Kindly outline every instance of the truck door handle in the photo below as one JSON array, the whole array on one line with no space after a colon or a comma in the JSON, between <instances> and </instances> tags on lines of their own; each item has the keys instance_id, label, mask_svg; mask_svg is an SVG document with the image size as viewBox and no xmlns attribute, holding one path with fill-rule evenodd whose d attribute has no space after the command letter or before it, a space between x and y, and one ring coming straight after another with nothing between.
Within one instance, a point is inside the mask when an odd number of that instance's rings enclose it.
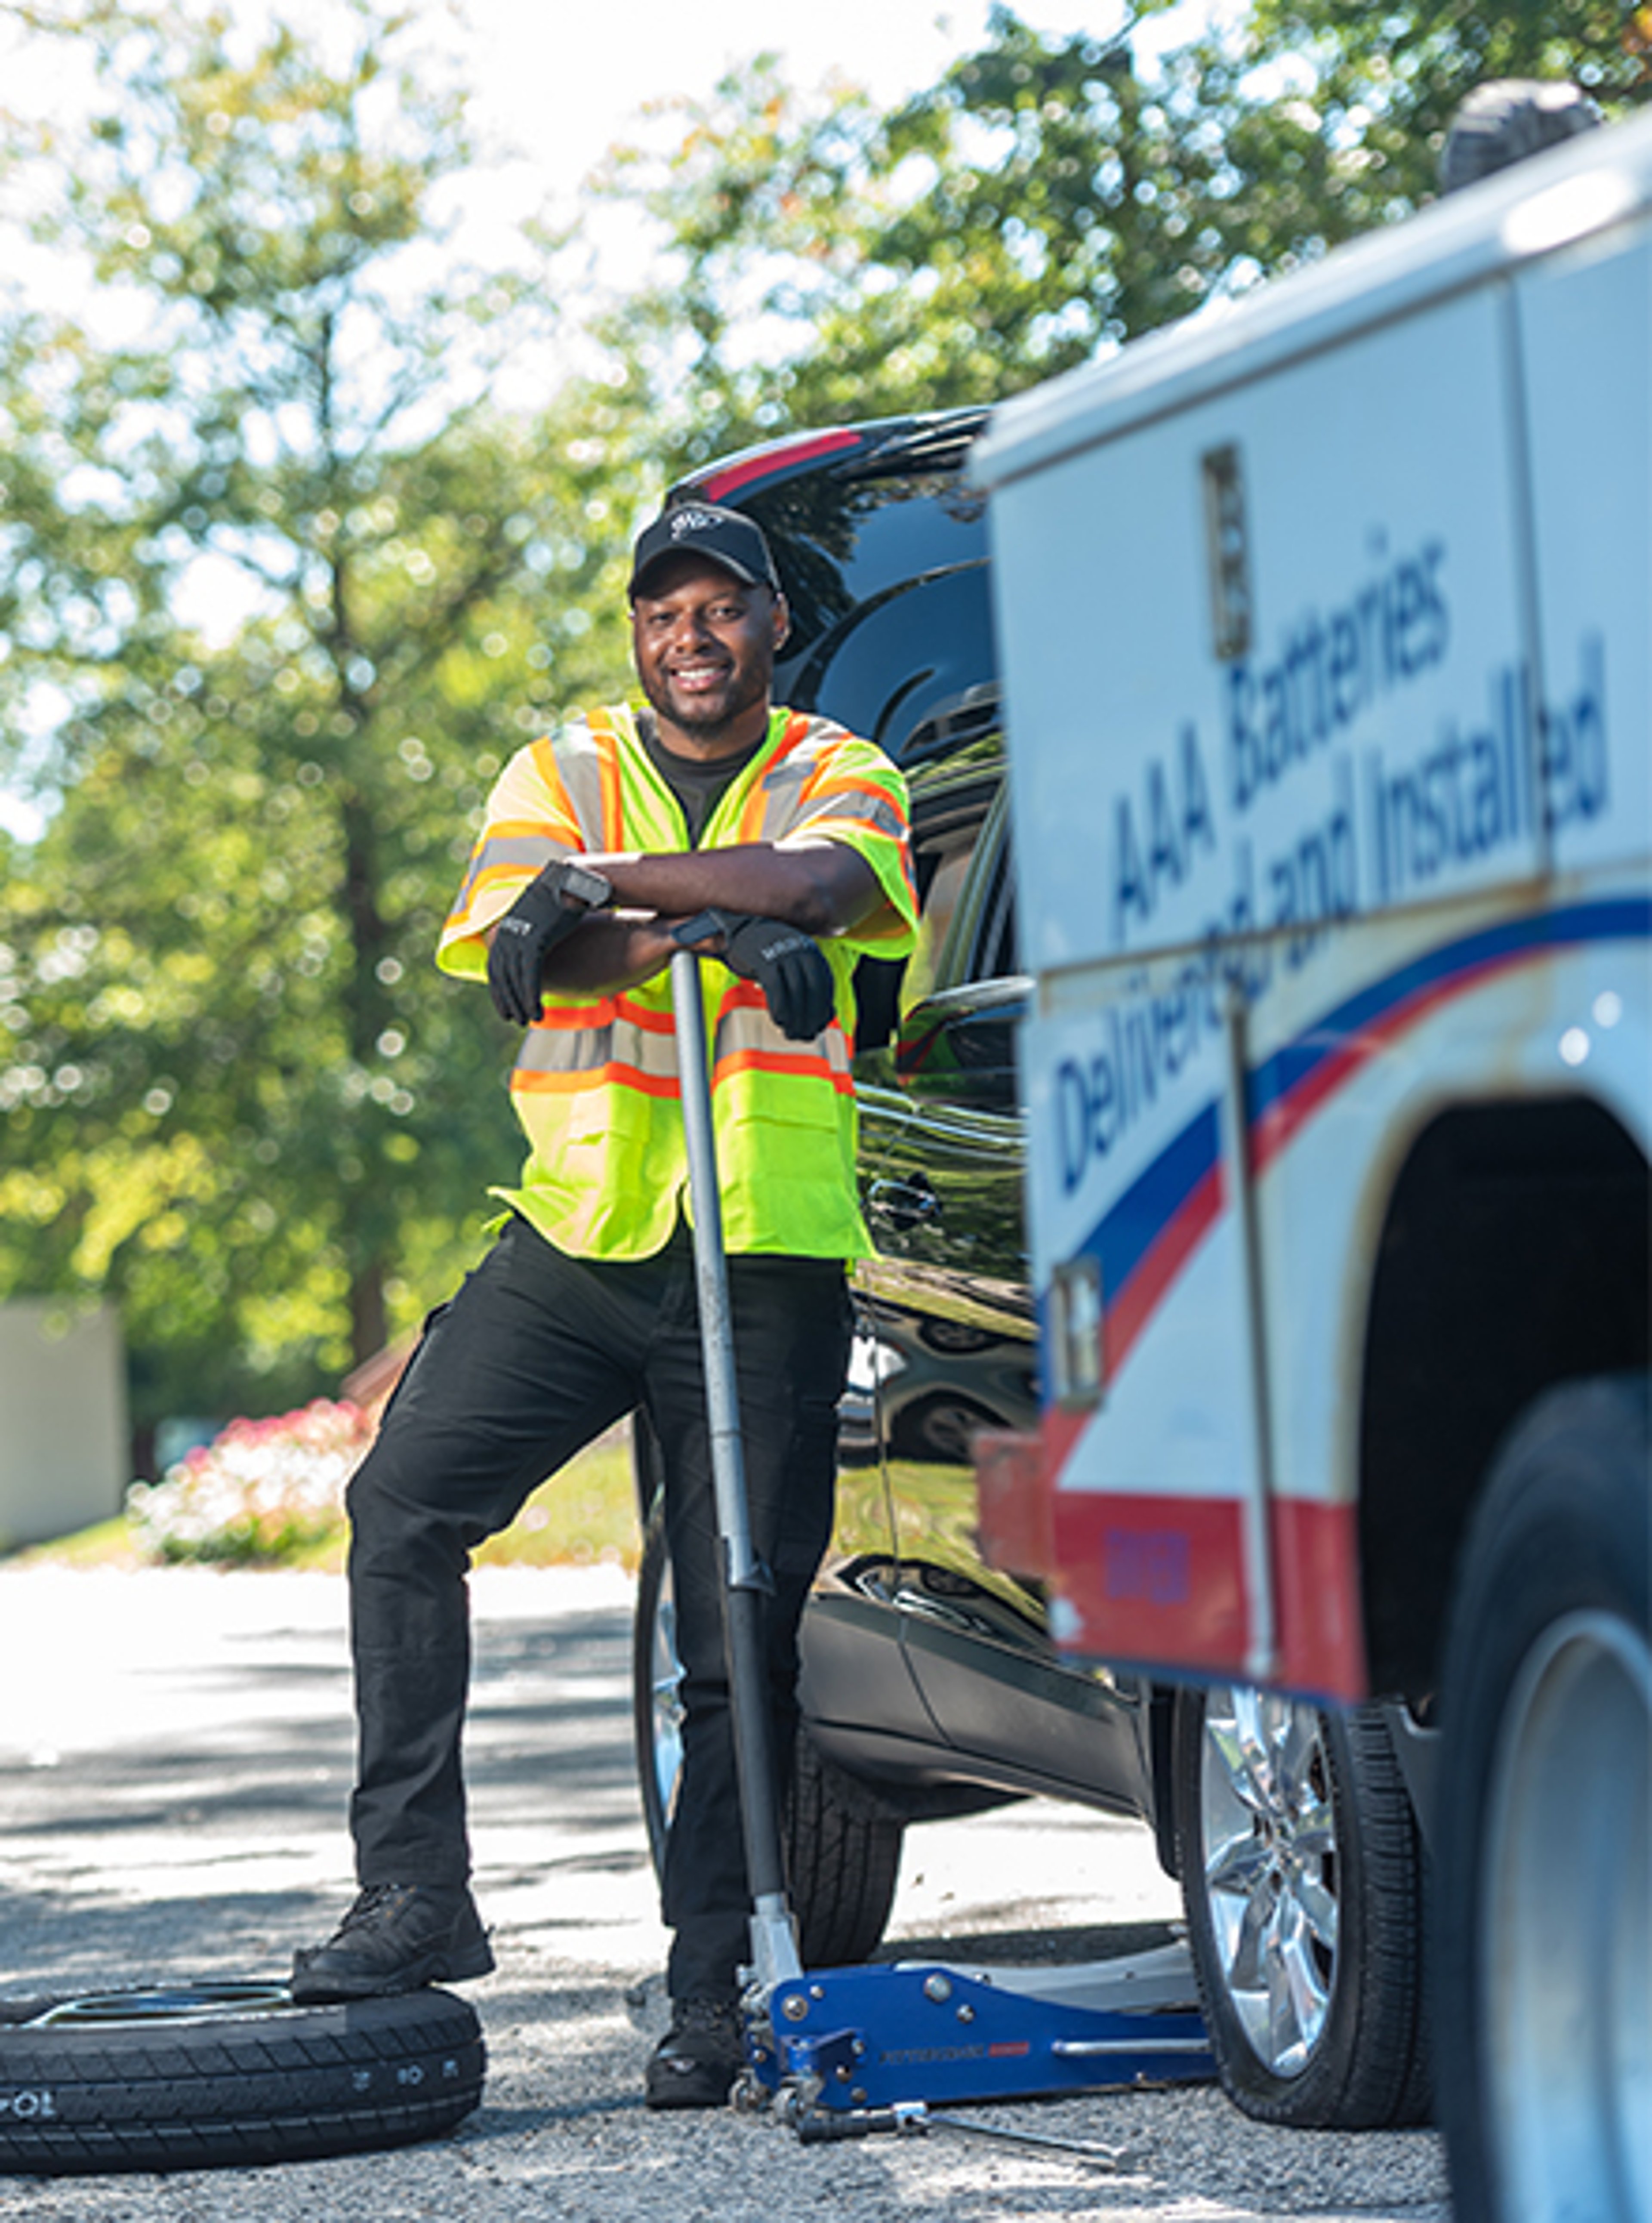
<instances>
[{"instance_id":1,"label":"truck door handle","mask_svg":"<svg viewBox=\"0 0 1652 2223\"><path fill-rule=\"evenodd\" d=\"M941 1199L928 1177L920 1172L907 1179L888 1179L873 1181L868 1194L869 1214L887 1225L901 1231L939 1222L942 1213Z\"/></svg>"}]
</instances>

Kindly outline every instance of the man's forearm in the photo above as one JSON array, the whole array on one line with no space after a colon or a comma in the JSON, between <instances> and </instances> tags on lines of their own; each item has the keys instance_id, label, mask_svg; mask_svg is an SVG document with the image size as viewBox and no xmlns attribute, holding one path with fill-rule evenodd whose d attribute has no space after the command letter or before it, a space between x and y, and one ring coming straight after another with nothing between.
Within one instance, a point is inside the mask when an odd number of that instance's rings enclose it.
<instances>
[{"instance_id":1,"label":"man's forearm","mask_svg":"<svg viewBox=\"0 0 1652 2223\"><path fill-rule=\"evenodd\" d=\"M660 854L591 855L580 860L611 880L619 906L682 919L708 907L782 920L818 938L849 930L876 906L883 897L875 873L864 860L842 842L822 841L789 848L761 842L709 851Z\"/></svg>"},{"instance_id":2,"label":"man's forearm","mask_svg":"<svg viewBox=\"0 0 1652 2223\"><path fill-rule=\"evenodd\" d=\"M548 955L541 978L545 989L562 993L603 993L635 986L665 968L675 948L669 936L676 919L638 918L602 913L593 915Z\"/></svg>"},{"instance_id":3,"label":"man's forearm","mask_svg":"<svg viewBox=\"0 0 1652 2223\"><path fill-rule=\"evenodd\" d=\"M771 844L749 844L716 851L650 854L587 854L577 860L609 880L617 909L593 913L549 951L540 978L545 989L562 993L604 993L637 985L666 968L675 948L669 929L708 907L782 921L820 939L847 930L878 905L883 893L871 867L845 844L821 841L783 849ZM491 948L495 927L486 935Z\"/></svg>"}]
</instances>

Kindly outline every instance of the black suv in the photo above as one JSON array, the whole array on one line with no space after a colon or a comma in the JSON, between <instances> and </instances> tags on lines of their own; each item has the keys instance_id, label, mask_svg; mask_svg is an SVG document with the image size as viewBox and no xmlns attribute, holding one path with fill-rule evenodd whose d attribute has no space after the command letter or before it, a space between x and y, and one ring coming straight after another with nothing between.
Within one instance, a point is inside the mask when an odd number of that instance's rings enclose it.
<instances>
[{"instance_id":1,"label":"black suv","mask_svg":"<svg viewBox=\"0 0 1652 2223\"><path fill-rule=\"evenodd\" d=\"M816 433L746 452L704 470L676 489L747 509L769 536L794 617L775 699L829 715L879 742L908 774L921 915L918 948L905 964L863 964L856 1061L863 1203L878 1256L856 1272L857 1338L841 1413L837 1529L803 1626L805 1724L788 1806L788 1853L806 1965L852 1962L876 1947L892 1902L904 1828L1034 1792L1146 1818L1166 1870L1182 1880L1192 1949L1224 2081L1247 2111L1277 2121L1348 2127L1415 2119L1428 2108L1420 1990L1420 1839L1404 1769L1412 1748L1404 1721L1375 1709L1347 1716L1238 1689L1184 1691L1060 1659L1051 1641L1041 1586L985 1565L977 1547L971 1439L980 1427L1031 1427L1039 1409L1036 1326L1024 1247L1014 1031L1032 986L1019 972L984 509L964 467L986 413L978 410ZM679 1758L669 1572L657 1517L647 1528L635 1652L638 1769L657 1856ZM638 1433L639 1496L646 1512L656 1497L655 1449Z\"/></svg>"}]
</instances>

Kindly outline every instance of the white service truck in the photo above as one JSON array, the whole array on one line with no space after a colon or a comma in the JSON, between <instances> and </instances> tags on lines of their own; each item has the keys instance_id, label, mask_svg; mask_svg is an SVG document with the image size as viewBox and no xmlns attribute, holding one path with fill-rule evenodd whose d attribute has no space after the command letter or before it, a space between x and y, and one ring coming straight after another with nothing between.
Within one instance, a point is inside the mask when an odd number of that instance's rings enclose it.
<instances>
[{"instance_id":1,"label":"white service truck","mask_svg":"<svg viewBox=\"0 0 1652 2223\"><path fill-rule=\"evenodd\" d=\"M1042 1560L1060 1642L1077 1656L1199 1682L1221 1726L1206 1741L1203 1858L1215 1885L1239 1878L1232 1955L1312 1970L1256 1913L1265 1870L1301 1929L1335 1919L1301 1882L1337 1786L1303 1767L1299 1836L1276 1844L1246 1804L1246 1783L1299 1765L1306 1701L1391 1704L1432 1861L1435 2063L1460 2219L1645 2220L1652 2197L1649 1782L1649 1154L1652 1136L1652 118L1589 133L1285 279L1005 406L973 466L989 499L1024 955L1035 990L1021 1048L1045 1386L1037 1446L989 1440L980 1454L983 1529L1015 1565Z\"/></svg>"}]
</instances>

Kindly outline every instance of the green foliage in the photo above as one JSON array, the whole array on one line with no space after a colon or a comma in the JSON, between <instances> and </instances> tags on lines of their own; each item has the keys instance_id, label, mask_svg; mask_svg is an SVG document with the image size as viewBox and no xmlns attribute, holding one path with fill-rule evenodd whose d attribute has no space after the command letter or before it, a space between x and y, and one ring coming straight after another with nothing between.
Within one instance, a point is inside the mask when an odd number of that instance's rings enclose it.
<instances>
[{"instance_id":1,"label":"green foliage","mask_svg":"<svg viewBox=\"0 0 1652 2223\"><path fill-rule=\"evenodd\" d=\"M1128 54L1082 36L1046 39L1002 9L994 13L991 43L892 116L881 116L860 93L841 88L811 104L787 91L767 60L725 79L710 106L686 108L686 135L663 161L621 154L610 167L605 190L639 203L663 229L665 272L656 292L625 304L609 334L675 424L683 466L785 425L989 401L1090 357L1098 347L1181 315L1222 286L1235 253L1215 212L1225 177L1220 135L1210 121L1215 49L1189 49L1151 86L1134 73Z\"/></svg>"},{"instance_id":2,"label":"green foliage","mask_svg":"<svg viewBox=\"0 0 1652 2223\"><path fill-rule=\"evenodd\" d=\"M481 1545L474 1555L474 1564L507 1565L619 1564L634 1572L640 1559L640 1539L635 1478L627 1433L613 1431L591 1445L531 1494L517 1521L508 1530Z\"/></svg>"},{"instance_id":3,"label":"green foliage","mask_svg":"<svg viewBox=\"0 0 1652 2223\"><path fill-rule=\"evenodd\" d=\"M0 1291L118 1300L133 1354L135 1418L294 1405L411 1321L471 1258L486 1182L509 1176L519 1149L500 1081L510 1043L483 996L437 976L430 951L487 784L518 740L625 685L624 541L643 501L682 468L793 426L992 400L1409 211L1431 193L1441 134L1461 94L1488 74L1575 75L1612 113L1651 92L1652 10L1599 0L1270 0L1149 62L1143 47L1040 35L1001 8L982 47L891 115L849 87L804 98L761 57L694 107L663 157L617 152L602 190L648 212L662 244L659 274L586 334L598 372L512 414L494 397L559 323L552 265L505 276L453 268L432 213L472 158L464 99L418 51L414 16L341 0L326 59L279 20L257 35L179 0L0 1L97 60L92 118L28 135L0 122L0 208L85 274L90 306L79 322L0 298L0 781L35 787L53 815L38 844L0 840Z\"/></svg>"},{"instance_id":4,"label":"green foliage","mask_svg":"<svg viewBox=\"0 0 1652 2223\"><path fill-rule=\"evenodd\" d=\"M1652 12L1613 0L1503 0L1494 7L1461 0L1400 0L1375 9L1367 0L1255 0L1249 49L1259 60L1292 62L1305 77L1326 126L1335 135L1368 140L1374 124L1385 154L1409 165L1405 173L1418 195L1432 189L1432 163L1454 108L1477 84L1504 78L1568 79L1581 85L1611 117L1652 95Z\"/></svg>"},{"instance_id":5,"label":"green foliage","mask_svg":"<svg viewBox=\"0 0 1652 2223\"><path fill-rule=\"evenodd\" d=\"M408 251L428 226L428 197L465 159L461 104L386 61L399 31L358 4L355 59L335 77L283 29L236 63L223 19L132 18L102 47L108 97L87 140L36 148L38 225L61 252L84 256L129 334L121 345L35 318L0 375L10 595L0 676L15 775L45 702L55 710L45 778L60 803L41 843L13 849L0 900L0 1292L103 1293L123 1305L137 1417L288 1401L368 1355L470 1260L486 1181L507 1176L518 1149L500 1082L508 1044L485 998L436 976L430 953L487 787L515 744L623 678L622 558L612 523L631 502L622 396L574 386L536 419L500 417L485 398L501 362L538 331L537 310L497 278L433 284ZM224 639L179 620L204 558L248 613Z\"/></svg>"},{"instance_id":6,"label":"green foliage","mask_svg":"<svg viewBox=\"0 0 1652 2223\"><path fill-rule=\"evenodd\" d=\"M1231 121L1229 155L1244 179L1262 268L1278 268L1279 239L1292 227L1315 249L1408 213L1435 192L1440 149L1456 106L1476 85L1504 77L1568 79L1583 85L1610 118L1652 97L1652 11L1624 8L1619 0L1522 0L1491 7L1460 0L1403 0L1375 9L1368 0L1257 0L1240 50L1250 84L1269 86L1266 98L1251 92Z\"/></svg>"},{"instance_id":7,"label":"green foliage","mask_svg":"<svg viewBox=\"0 0 1652 2223\"><path fill-rule=\"evenodd\" d=\"M1006 7L994 9L988 42L891 116L849 88L802 99L764 59L725 78L710 104L683 104L682 138L663 158L623 149L611 161L603 188L650 214L663 243L660 280L609 319L607 338L654 403L679 469L794 425L994 400L1411 211L1432 194L1444 125L1462 94L1489 74L1576 76L1612 110L1651 93L1652 10L1625 14L1610 0L1530 0L1512 9L1347 0L1258 0L1252 11L1146 61L1129 45L1036 33Z\"/></svg>"}]
</instances>

